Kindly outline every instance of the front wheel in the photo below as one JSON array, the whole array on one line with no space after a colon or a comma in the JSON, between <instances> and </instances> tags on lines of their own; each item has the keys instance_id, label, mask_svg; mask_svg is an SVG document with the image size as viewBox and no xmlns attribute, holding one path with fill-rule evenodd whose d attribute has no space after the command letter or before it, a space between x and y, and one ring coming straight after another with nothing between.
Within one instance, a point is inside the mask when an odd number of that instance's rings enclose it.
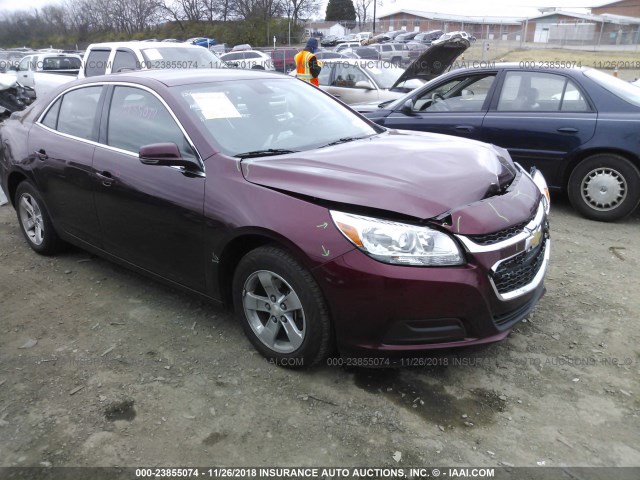
<instances>
[{"instance_id":1,"label":"front wheel","mask_svg":"<svg viewBox=\"0 0 640 480\"><path fill-rule=\"evenodd\" d=\"M295 368L308 367L318 363L328 355L331 341L331 325L327 308L320 289L308 270L286 251L271 245L255 249L242 258L236 270L233 281L233 298L235 310L249 339L258 351L268 358L275 361L280 365Z\"/></svg>"},{"instance_id":2,"label":"front wheel","mask_svg":"<svg viewBox=\"0 0 640 480\"><path fill-rule=\"evenodd\" d=\"M632 213L640 202L640 172L628 159L616 154L608 153L604 154L597 154L587 158L578 164L571 174L568 185L568 193L570 201L576 210L585 217L593 220L610 222L621 219Z\"/></svg>"},{"instance_id":3,"label":"front wheel","mask_svg":"<svg viewBox=\"0 0 640 480\"><path fill-rule=\"evenodd\" d=\"M28 181L21 182L16 190L15 199L15 203L19 224L22 232L31 248L38 253L45 255L50 255L56 253L62 244L55 230L42 200L36 188Z\"/></svg>"}]
</instances>

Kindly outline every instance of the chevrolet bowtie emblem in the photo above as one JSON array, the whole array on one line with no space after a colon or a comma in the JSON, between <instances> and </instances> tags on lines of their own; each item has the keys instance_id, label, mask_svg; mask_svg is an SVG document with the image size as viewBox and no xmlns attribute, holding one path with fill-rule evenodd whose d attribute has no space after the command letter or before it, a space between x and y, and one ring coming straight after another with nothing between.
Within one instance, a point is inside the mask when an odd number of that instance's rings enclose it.
<instances>
[{"instance_id":1,"label":"chevrolet bowtie emblem","mask_svg":"<svg viewBox=\"0 0 640 480\"><path fill-rule=\"evenodd\" d=\"M526 251L529 251L535 248L540 244L543 237L543 232L542 225L539 225L532 233L532 235L527 239L526 246Z\"/></svg>"}]
</instances>

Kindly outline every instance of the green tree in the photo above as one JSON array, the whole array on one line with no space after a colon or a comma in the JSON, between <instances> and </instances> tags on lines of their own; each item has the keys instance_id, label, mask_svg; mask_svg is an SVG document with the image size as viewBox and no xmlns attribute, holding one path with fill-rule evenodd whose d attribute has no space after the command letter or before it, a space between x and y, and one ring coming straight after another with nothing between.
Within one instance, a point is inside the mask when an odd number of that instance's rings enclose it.
<instances>
[{"instance_id":1,"label":"green tree","mask_svg":"<svg viewBox=\"0 0 640 480\"><path fill-rule=\"evenodd\" d=\"M352 0L329 0L326 11L326 21L356 21L356 13L353 2Z\"/></svg>"}]
</instances>

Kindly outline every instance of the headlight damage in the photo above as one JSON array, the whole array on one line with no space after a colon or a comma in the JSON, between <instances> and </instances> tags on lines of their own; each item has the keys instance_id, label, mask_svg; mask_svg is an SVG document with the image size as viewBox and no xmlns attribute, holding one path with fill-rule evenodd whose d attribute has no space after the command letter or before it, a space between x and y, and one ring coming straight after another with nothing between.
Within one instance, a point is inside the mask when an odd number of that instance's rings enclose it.
<instances>
[{"instance_id":1,"label":"headlight damage","mask_svg":"<svg viewBox=\"0 0 640 480\"><path fill-rule=\"evenodd\" d=\"M465 260L455 241L447 234L428 227L418 226L358 215L335 211L331 211L334 223L344 236L362 251L378 261L391 264L422 266L452 266L465 264Z\"/></svg>"}]
</instances>

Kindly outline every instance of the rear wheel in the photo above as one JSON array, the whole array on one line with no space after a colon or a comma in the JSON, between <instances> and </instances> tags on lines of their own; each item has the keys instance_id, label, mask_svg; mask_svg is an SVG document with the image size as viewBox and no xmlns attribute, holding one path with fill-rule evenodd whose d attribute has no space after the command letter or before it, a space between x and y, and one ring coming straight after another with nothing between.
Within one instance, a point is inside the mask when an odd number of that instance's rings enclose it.
<instances>
[{"instance_id":1,"label":"rear wheel","mask_svg":"<svg viewBox=\"0 0 640 480\"><path fill-rule=\"evenodd\" d=\"M616 154L607 153L603 154L597 154L587 158L577 165L570 177L568 185L568 192L571 203L577 211L587 218L600 221L614 221L625 217L634 211L640 201L640 172L628 159Z\"/></svg>"},{"instance_id":2,"label":"rear wheel","mask_svg":"<svg viewBox=\"0 0 640 480\"><path fill-rule=\"evenodd\" d=\"M255 249L242 258L235 272L233 283L233 297L235 310L248 337L258 351L266 357L275 361L280 365L297 368L312 366L326 357L329 351L331 334L331 325L325 301L317 284L307 269L285 250L271 246L266 246Z\"/></svg>"},{"instance_id":3,"label":"rear wheel","mask_svg":"<svg viewBox=\"0 0 640 480\"><path fill-rule=\"evenodd\" d=\"M60 250L61 242L54 228L45 206L36 188L29 181L24 181L18 185L15 196L15 203L19 224L23 234L32 249L41 254L46 255L51 255Z\"/></svg>"},{"instance_id":4,"label":"rear wheel","mask_svg":"<svg viewBox=\"0 0 640 480\"><path fill-rule=\"evenodd\" d=\"M391 63L396 66L401 66L402 61L401 58L402 57L394 57L391 59Z\"/></svg>"}]
</instances>

